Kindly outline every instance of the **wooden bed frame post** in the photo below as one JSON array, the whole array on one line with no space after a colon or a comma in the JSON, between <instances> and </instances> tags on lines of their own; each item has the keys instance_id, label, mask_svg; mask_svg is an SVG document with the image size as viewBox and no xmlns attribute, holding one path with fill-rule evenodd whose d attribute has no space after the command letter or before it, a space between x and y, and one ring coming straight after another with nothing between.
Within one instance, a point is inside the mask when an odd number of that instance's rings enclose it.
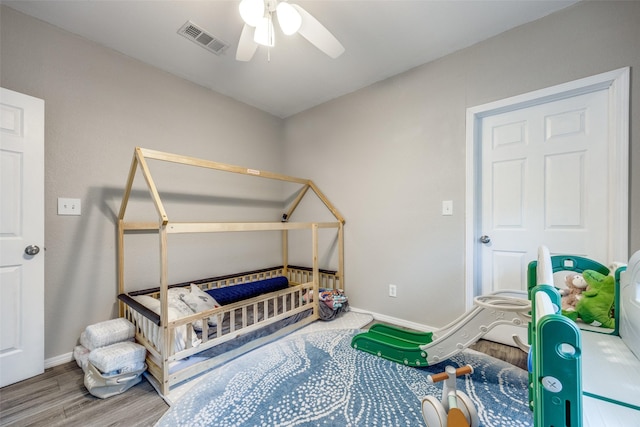
<instances>
[{"instance_id":1,"label":"wooden bed frame post","mask_svg":"<svg viewBox=\"0 0 640 427\"><path fill-rule=\"evenodd\" d=\"M317 196L324 204L327 208L333 215L336 219L342 223L344 223L344 220L337 210L329 201L326 197L313 182L309 180L308 184Z\"/></svg>"},{"instance_id":2,"label":"wooden bed frame post","mask_svg":"<svg viewBox=\"0 0 640 427\"><path fill-rule=\"evenodd\" d=\"M340 222L338 230L338 270L339 288L346 292L344 273L344 223Z\"/></svg>"},{"instance_id":3,"label":"wooden bed frame post","mask_svg":"<svg viewBox=\"0 0 640 427\"><path fill-rule=\"evenodd\" d=\"M161 386L163 395L169 394L169 363L167 359L171 353L173 341L170 336L170 331L168 325L168 304L161 304L161 321L162 331L164 338L164 348L162 368L163 369ZM159 229L160 245L160 301L168 301L168 269L167 234L166 225L161 225Z\"/></svg>"},{"instance_id":4,"label":"wooden bed frame post","mask_svg":"<svg viewBox=\"0 0 640 427\"><path fill-rule=\"evenodd\" d=\"M313 293L315 302L313 305L313 314L315 318L319 318L319 281L320 283L319 275L318 252L318 224L314 223L312 226L312 243L313 247L312 252L312 263L313 285Z\"/></svg>"},{"instance_id":5,"label":"wooden bed frame post","mask_svg":"<svg viewBox=\"0 0 640 427\"><path fill-rule=\"evenodd\" d=\"M149 169L143 153L142 149L136 147L136 155L142 171L144 179L145 179L153 201L161 221L162 225L166 225L168 221L168 218L160 197L156 186L153 180Z\"/></svg>"},{"instance_id":6,"label":"wooden bed frame post","mask_svg":"<svg viewBox=\"0 0 640 427\"><path fill-rule=\"evenodd\" d=\"M160 260L160 301L168 301L168 276L167 225L169 220L155 183L151 175L145 156L145 150L138 147L135 150L135 154L152 199L159 217L158 234L159 232ZM162 377L160 386L163 394L169 394L169 363L168 359L172 354L172 332L169 327L168 310L168 304L161 304L161 313L160 320L164 339L163 344L164 348L163 352Z\"/></svg>"},{"instance_id":7,"label":"wooden bed frame post","mask_svg":"<svg viewBox=\"0 0 640 427\"><path fill-rule=\"evenodd\" d=\"M123 197L118 217L121 220L123 220L125 215L126 209L132 188L134 178L137 167L137 158L135 150L134 155L132 161Z\"/></svg>"},{"instance_id":8,"label":"wooden bed frame post","mask_svg":"<svg viewBox=\"0 0 640 427\"><path fill-rule=\"evenodd\" d=\"M118 219L117 232L117 246L118 288L118 295L125 293L124 286L124 225L122 219ZM124 317L124 306L122 301L118 300L119 313L119 317Z\"/></svg>"},{"instance_id":9,"label":"wooden bed frame post","mask_svg":"<svg viewBox=\"0 0 640 427\"><path fill-rule=\"evenodd\" d=\"M282 257L283 271L283 275L288 278L288 230L282 230Z\"/></svg>"},{"instance_id":10,"label":"wooden bed frame post","mask_svg":"<svg viewBox=\"0 0 640 427\"><path fill-rule=\"evenodd\" d=\"M118 216L118 223L117 227L118 235L117 248L118 252L117 256L118 268L118 294L125 293L124 276L124 218L137 168L138 161L137 160L136 152L134 150L134 153L131 164ZM120 300L119 305L119 315L121 318L124 314L124 305Z\"/></svg>"}]
</instances>

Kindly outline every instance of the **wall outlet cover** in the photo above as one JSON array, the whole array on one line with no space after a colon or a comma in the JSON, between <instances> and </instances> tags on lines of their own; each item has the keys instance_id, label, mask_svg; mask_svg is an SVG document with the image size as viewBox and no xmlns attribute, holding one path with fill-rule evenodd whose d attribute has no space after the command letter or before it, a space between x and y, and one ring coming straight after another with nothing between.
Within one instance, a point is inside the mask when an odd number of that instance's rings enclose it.
<instances>
[{"instance_id":1,"label":"wall outlet cover","mask_svg":"<svg viewBox=\"0 0 640 427\"><path fill-rule=\"evenodd\" d=\"M396 285L390 284L389 287L389 296L392 297L397 297L397 289Z\"/></svg>"}]
</instances>

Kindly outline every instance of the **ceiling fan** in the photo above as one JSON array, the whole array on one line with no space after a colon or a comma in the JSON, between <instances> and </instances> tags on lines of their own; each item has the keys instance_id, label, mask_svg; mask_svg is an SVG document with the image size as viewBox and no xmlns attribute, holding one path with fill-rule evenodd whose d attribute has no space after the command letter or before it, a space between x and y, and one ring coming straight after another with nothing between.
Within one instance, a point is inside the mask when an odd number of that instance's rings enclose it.
<instances>
[{"instance_id":1,"label":"ceiling fan","mask_svg":"<svg viewBox=\"0 0 640 427\"><path fill-rule=\"evenodd\" d=\"M341 43L315 18L299 5L277 0L240 0L239 10L244 23L236 54L236 61L250 61L254 55L258 45L273 47L275 42L273 21L276 17L282 32L286 35L300 34L319 49L332 58L338 58L345 50Z\"/></svg>"}]
</instances>

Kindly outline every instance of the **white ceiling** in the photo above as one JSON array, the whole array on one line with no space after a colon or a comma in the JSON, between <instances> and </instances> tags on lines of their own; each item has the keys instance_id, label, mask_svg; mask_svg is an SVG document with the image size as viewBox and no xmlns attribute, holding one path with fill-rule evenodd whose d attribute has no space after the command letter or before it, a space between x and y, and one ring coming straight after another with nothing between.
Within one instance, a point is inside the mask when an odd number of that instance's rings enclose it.
<instances>
[{"instance_id":1,"label":"white ceiling","mask_svg":"<svg viewBox=\"0 0 640 427\"><path fill-rule=\"evenodd\" d=\"M339 39L347 51L337 59L331 59L299 35L288 36L278 33L268 61L266 47L260 47L250 62L235 61L235 52L243 24L238 12L239 0L195 1L94 1L81 0L13 1L1 0L3 4L166 71L283 118L433 60L574 4L578 0L511 0L507 1L409 0L324 0L320 1L292 0L313 15ZM177 34L178 29L188 20L231 45L222 55L218 56Z\"/></svg>"}]
</instances>

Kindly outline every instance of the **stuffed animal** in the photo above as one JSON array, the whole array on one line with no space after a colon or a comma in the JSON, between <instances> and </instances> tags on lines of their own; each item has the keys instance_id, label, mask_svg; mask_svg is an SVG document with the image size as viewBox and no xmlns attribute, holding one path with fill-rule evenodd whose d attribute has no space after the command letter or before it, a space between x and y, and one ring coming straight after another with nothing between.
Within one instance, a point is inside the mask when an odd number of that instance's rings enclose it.
<instances>
[{"instance_id":1,"label":"stuffed animal","mask_svg":"<svg viewBox=\"0 0 640 427\"><path fill-rule=\"evenodd\" d=\"M570 311L562 310L563 314L575 321L579 318L583 320L587 324L609 328L615 328L615 321L611 316L614 303L615 287L615 280L613 276L609 275L604 275L592 270L584 270L583 277L587 284L587 289L582 292L582 297L577 303L574 311Z\"/></svg>"},{"instance_id":2,"label":"stuffed animal","mask_svg":"<svg viewBox=\"0 0 640 427\"><path fill-rule=\"evenodd\" d=\"M582 292L587 288L587 284L582 275L578 274L568 274L565 279L566 288L559 291L559 292L562 297L561 301L562 309L566 311L575 311L576 304L582 297Z\"/></svg>"}]
</instances>

